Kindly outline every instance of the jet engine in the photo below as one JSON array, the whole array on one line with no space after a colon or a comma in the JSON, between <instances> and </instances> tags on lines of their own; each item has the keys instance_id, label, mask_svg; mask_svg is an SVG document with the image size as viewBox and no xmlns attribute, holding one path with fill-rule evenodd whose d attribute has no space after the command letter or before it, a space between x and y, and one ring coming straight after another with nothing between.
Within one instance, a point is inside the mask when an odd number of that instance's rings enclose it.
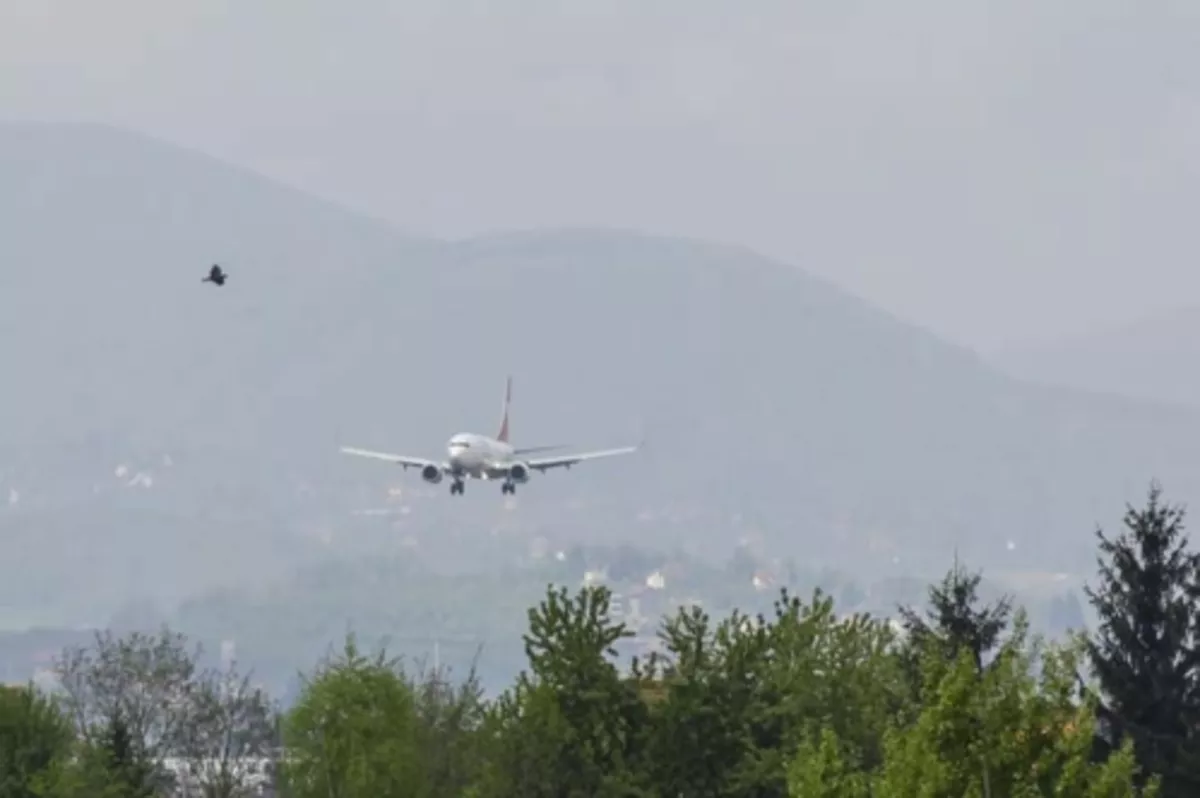
<instances>
[{"instance_id":1,"label":"jet engine","mask_svg":"<svg viewBox=\"0 0 1200 798\"><path fill-rule=\"evenodd\" d=\"M443 478L443 473L441 468L433 464L430 464L423 467L421 473L422 478L426 481L433 484L437 484L441 482Z\"/></svg>"},{"instance_id":2,"label":"jet engine","mask_svg":"<svg viewBox=\"0 0 1200 798\"><path fill-rule=\"evenodd\" d=\"M514 463L509 468L508 474L510 480L514 483L522 484L528 481L529 477L529 467L522 463Z\"/></svg>"}]
</instances>

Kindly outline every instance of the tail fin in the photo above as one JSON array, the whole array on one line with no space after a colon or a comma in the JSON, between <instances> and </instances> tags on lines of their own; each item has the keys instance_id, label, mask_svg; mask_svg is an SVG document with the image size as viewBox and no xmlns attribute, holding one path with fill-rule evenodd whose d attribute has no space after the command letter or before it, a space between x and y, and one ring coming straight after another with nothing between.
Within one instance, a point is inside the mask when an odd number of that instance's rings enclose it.
<instances>
[{"instance_id":1,"label":"tail fin","mask_svg":"<svg viewBox=\"0 0 1200 798\"><path fill-rule=\"evenodd\" d=\"M507 379L505 396L503 406L502 416L500 428L496 438L500 442L509 442L509 410L511 399L512 379L510 375Z\"/></svg>"}]
</instances>

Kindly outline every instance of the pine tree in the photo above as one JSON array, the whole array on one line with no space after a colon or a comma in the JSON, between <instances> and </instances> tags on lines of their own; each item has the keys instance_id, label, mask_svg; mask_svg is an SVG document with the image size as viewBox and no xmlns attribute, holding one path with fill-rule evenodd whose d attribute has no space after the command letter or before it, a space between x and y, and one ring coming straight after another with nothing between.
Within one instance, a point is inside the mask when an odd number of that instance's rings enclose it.
<instances>
[{"instance_id":1,"label":"pine tree","mask_svg":"<svg viewBox=\"0 0 1200 798\"><path fill-rule=\"evenodd\" d=\"M948 661L956 660L962 650L969 651L977 673L982 673L984 656L999 644L1001 636L1008 625L1012 611L1011 599L1006 596L992 604L980 606L978 590L982 577L979 573L969 573L957 560L939 585L931 586L929 590L929 608L924 619L912 608L903 606L899 608L905 630L914 649L920 650L933 641L942 646Z\"/></svg>"},{"instance_id":2,"label":"pine tree","mask_svg":"<svg viewBox=\"0 0 1200 798\"><path fill-rule=\"evenodd\" d=\"M1115 747L1123 737L1132 738L1143 773L1163 775L1163 798L1200 795L1200 762L1197 727L1200 722L1200 651L1195 600L1200 597L1200 555L1188 551L1184 528L1185 510L1162 502L1160 486L1152 484L1146 506L1139 511L1128 505L1121 534L1114 541L1097 529L1100 550L1098 587L1084 589L1099 618L1099 628L1088 642L1088 655L1103 695L1101 719L1108 728L1108 744Z\"/></svg>"}]
</instances>

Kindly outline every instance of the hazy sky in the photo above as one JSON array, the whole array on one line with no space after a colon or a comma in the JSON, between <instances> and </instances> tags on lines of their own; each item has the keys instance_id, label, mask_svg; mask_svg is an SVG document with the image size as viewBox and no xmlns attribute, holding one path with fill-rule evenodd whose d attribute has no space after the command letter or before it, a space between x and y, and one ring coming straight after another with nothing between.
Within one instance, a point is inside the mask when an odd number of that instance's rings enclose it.
<instances>
[{"instance_id":1,"label":"hazy sky","mask_svg":"<svg viewBox=\"0 0 1200 798\"><path fill-rule=\"evenodd\" d=\"M1177 305L1200 302L1200 4L1194 0L910 0L903 2L848 0L504 0L357 0L345 3L309 0L0 0L0 117L93 119L135 128L211 152L423 232L458 235L510 227L600 223L744 243L831 278L887 309L981 348L1052 336Z\"/></svg>"}]
</instances>

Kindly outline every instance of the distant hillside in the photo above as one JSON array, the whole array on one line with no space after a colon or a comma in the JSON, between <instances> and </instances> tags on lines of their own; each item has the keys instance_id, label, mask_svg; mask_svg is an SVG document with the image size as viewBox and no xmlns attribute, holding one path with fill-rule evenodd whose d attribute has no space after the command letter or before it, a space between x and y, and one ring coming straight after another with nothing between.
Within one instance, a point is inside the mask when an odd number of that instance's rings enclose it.
<instances>
[{"instance_id":1,"label":"distant hillside","mask_svg":"<svg viewBox=\"0 0 1200 798\"><path fill-rule=\"evenodd\" d=\"M210 584L279 576L337 549L414 550L446 567L490 566L518 540L645 540L723 557L744 537L771 553L877 572L940 573L956 548L973 566L1091 571L1093 523L1118 520L1124 500L1138 500L1153 476L1180 500L1200 496L1200 422L1189 412L1023 384L1002 376L975 357L795 269L741 249L613 231L530 232L459 242L420 241L224 164L123 133L92 127L0 126L0 358L5 376L0 451L0 605L45 607L56 595L66 616L117 604L122 595L179 598ZM437 456L455 430L493 431L505 374L515 375L513 433L519 442L609 446L647 435L647 450L633 457L535 478L507 508L496 487L472 484L460 500L387 466L339 456L342 443ZM351 510L381 509L394 485L404 489L394 517L350 517ZM199 280L214 259L226 264L232 279L219 290Z\"/></svg>"},{"instance_id":2,"label":"distant hillside","mask_svg":"<svg viewBox=\"0 0 1200 798\"><path fill-rule=\"evenodd\" d=\"M1046 383L1065 385L1087 390L1182 404L1200 408L1200 375L1194 365L1200 361L1200 307L1187 307L1096 333L1042 346L1018 348L997 353L991 358L997 365L1017 376Z\"/></svg>"}]
</instances>

